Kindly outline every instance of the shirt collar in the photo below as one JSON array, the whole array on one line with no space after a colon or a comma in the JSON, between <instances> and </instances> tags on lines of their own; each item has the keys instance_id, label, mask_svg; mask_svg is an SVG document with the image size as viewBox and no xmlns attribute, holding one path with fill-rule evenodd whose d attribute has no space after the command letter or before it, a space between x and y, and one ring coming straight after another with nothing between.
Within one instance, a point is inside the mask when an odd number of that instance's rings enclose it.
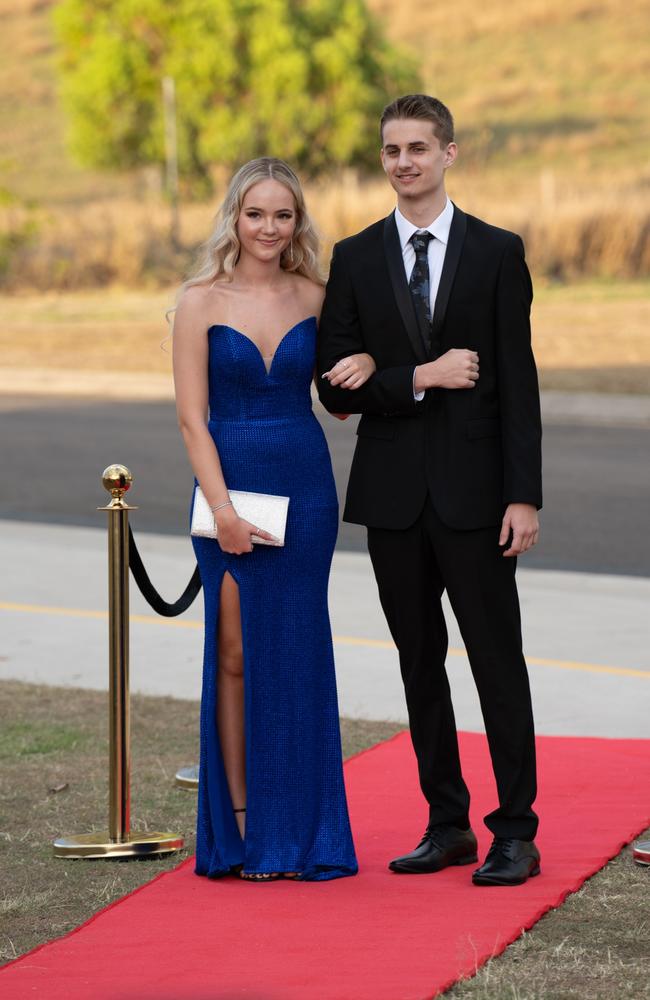
<instances>
[{"instance_id":1,"label":"shirt collar","mask_svg":"<svg viewBox=\"0 0 650 1000\"><path fill-rule=\"evenodd\" d=\"M442 243L447 245L454 209L453 203L447 198L446 205L438 217L428 227L419 227L408 221L396 206L395 211L395 220L398 231L402 252L415 232L426 230Z\"/></svg>"}]
</instances>

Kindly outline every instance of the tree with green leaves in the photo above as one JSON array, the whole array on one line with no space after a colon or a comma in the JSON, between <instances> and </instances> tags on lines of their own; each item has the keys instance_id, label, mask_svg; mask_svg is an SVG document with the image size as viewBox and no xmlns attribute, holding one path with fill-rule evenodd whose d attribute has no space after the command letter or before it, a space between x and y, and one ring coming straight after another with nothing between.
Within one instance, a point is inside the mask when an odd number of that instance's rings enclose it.
<instances>
[{"instance_id":1,"label":"tree with green leaves","mask_svg":"<svg viewBox=\"0 0 650 1000\"><path fill-rule=\"evenodd\" d=\"M179 167L187 186L206 191L213 165L233 167L257 155L280 155L311 176L352 165L367 166L376 164L377 122L383 105L399 93L418 88L419 78L410 56L390 45L362 0L61 0L55 11L60 57L62 97L69 113L71 146L80 160L88 165L124 169L163 161L164 129L161 89L162 77L171 76L176 86Z\"/></svg>"}]
</instances>

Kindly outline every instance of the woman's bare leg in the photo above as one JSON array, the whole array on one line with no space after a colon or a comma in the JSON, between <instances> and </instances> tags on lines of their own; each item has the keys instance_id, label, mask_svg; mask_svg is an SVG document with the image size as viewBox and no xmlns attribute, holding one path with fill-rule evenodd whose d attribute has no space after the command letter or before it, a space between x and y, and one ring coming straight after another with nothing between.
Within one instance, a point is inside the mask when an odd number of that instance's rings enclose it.
<instances>
[{"instance_id":1,"label":"woman's bare leg","mask_svg":"<svg viewBox=\"0 0 650 1000\"><path fill-rule=\"evenodd\" d=\"M226 573L223 578L221 590L218 637L219 667L217 681L217 722L225 771L236 820L242 837L245 832L245 811L246 799L243 642L241 624L241 613L238 586L230 574ZM263 881L273 877L278 873L259 873L247 876L250 880ZM285 877L294 877L298 874L286 872Z\"/></svg>"},{"instance_id":2,"label":"woman's bare leg","mask_svg":"<svg viewBox=\"0 0 650 1000\"><path fill-rule=\"evenodd\" d=\"M217 721L224 767L234 810L246 809L246 789L243 650L239 588L230 573L224 573L221 590L218 637ZM245 833L245 811L236 811L235 816L241 836Z\"/></svg>"}]
</instances>

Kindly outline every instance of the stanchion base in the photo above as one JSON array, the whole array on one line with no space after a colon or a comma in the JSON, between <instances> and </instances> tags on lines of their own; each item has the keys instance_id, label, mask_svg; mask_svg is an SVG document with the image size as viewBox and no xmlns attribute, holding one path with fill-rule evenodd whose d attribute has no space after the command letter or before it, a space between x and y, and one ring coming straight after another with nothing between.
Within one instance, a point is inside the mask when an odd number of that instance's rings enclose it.
<instances>
[{"instance_id":1,"label":"stanchion base","mask_svg":"<svg viewBox=\"0 0 650 1000\"><path fill-rule=\"evenodd\" d=\"M190 790L198 790L199 765L193 765L182 768L177 771L175 777L175 783L180 787Z\"/></svg>"},{"instance_id":2,"label":"stanchion base","mask_svg":"<svg viewBox=\"0 0 650 1000\"><path fill-rule=\"evenodd\" d=\"M645 866L650 866L650 841L645 841L641 842L637 842L633 848L633 859L637 864Z\"/></svg>"},{"instance_id":3,"label":"stanchion base","mask_svg":"<svg viewBox=\"0 0 650 1000\"><path fill-rule=\"evenodd\" d=\"M177 851L184 847L184 839L180 834L165 832L131 833L126 840L119 842L112 841L107 831L102 832L68 836L57 838L53 844L54 857L71 858L114 858L157 855Z\"/></svg>"}]
</instances>

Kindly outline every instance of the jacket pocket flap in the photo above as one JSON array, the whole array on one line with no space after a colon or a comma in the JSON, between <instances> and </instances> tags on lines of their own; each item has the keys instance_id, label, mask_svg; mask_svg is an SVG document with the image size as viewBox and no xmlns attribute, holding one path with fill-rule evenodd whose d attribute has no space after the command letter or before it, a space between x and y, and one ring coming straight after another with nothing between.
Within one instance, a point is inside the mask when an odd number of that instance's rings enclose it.
<instances>
[{"instance_id":1,"label":"jacket pocket flap","mask_svg":"<svg viewBox=\"0 0 650 1000\"><path fill-rule=\"evenodd\" d=\"M500 432L500 420L497 418L482 418L468 421L466 425L466 434L469 439L474 439L497 436Z\"/></svg>"},{"instance_id":2,"label":"jacket pocket flap","mask_svg":"<svg viewBox=\"0 0 650 1000\"><path fill-rule=\"evenodd\" d=\"M390 421L379 418L372 419L365 416L359 422L356 432L358 436L378 439L383 440L392 440L396 437L397 429Z\"/></svg>"}]
</instances>

